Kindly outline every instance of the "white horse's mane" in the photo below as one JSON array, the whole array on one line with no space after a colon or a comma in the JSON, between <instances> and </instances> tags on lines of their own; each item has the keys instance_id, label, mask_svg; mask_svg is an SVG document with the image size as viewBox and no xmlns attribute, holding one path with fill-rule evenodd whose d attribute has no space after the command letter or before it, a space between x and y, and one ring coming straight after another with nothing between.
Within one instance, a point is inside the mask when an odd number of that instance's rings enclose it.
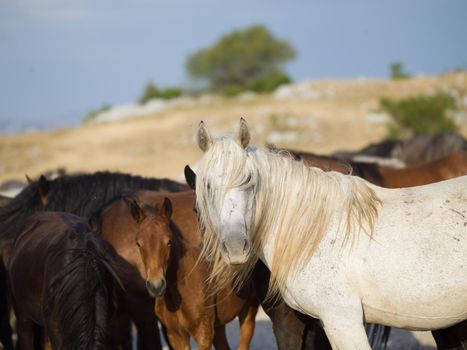
<instances>
[{"instance_id":1,"label":"white horse's mane","mask_svg":"<svg viewBox=\"0 0 467 350\"><path fill-rule=\"evenodd\" d=\"M337 217L341 231L345 235L343 241L352 245L361 230L371 237L381 201L363 179L334 172L325 172L317 168L304 166L303 163L266 151L250 147L245 150L232 138L224 137L215 140L202 159L197 176L196 186L198 217L203 236L202 257L212 262L213 267L209 282L215 293L233 282L239 288L252 270L269 234L275 233L276 237L268 296L277 297L285 285L289 275L299 270L309 261L328 229L332 219ZM256 203L250 233L252 248L250 261L243 265L227 265L221 257L219 241L209 214L211 207L220 207L226 192L231 188L241 186L252 188ZM222 186L213 188L211 181L215 178L222 181Z\"/></svg>"}]
</instances>

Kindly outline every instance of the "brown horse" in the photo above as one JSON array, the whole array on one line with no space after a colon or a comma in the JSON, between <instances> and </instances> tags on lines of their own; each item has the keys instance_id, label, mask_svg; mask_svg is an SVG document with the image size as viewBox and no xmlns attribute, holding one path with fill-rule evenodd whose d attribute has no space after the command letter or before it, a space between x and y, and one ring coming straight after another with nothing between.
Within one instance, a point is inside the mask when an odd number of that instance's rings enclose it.
<instances>
[{"instance_id":1,"label":"brown horse","mask_svg":"<svg viewBox=\"0 0 467 350\"><path fill-rule=\"evenodd\" d=\"M53 180L48 180L42 175L38 181L33 181L8 203L0 208L0 244L4 249L3 253L7 253L8 247L16 238L24 222L29 215L38 211L63 211L75 214L87 220L98 210L125 191L137 189L147 189L163 191L178 191L188 188L184 185L167 179L146 178L120 173L98 172L91 174L82 174L60 177ZM137 341L138 349L162 349L157 321L153 312L148 311L155 302L147 293L143 282L138 288L139 273L128 261L118 258L118 272L123 271L121 279L126 287L124 291L117 289L119 298L118 303L116 329L112 334L121 349L132 349L131 320L135 323L137 330ZM117 255L123 256L128 249L121 245L123 241L113 240L119 244L115 248ZM8 253L2 257L7 260ZM130 247L134 247L133 240ZM132 273L135 279L131 279Z\"/></svg>"},{"instance_id":2,"label":"brown horse","mask_svg":"<svg viewBox=\"0 0 467 350\"><path fill-rule=\"evenodd\" d=\"M208 349L214 344L217 349L229 349L225 333L225 325L238 315L240 322L240 331L241 335L239 349L248 349L254 330L254 321L258 306L258 302L249 284L238 294L228 290L217 296L208 295L205 289L205 283L209 273L209 266L199 260L201 238L194 209L195 196L193 191L189 191L171 194L163 194L151 191L136 191L130 195L114 202L101 213L101 229L104 236L109 232L118 232L134 242L134 255L138 256L139 261L136 266L145 280L148 292L156 297L155 312L160 320L167 328L168 337L171 344L175 349L189 349L189 341L190 335L194 337L200 349Z\"/></svg>"},{"instance_id":3,"label":"brown horse","mask_svg":"<svg viewBox=\"0 0 467 350\"><path fill-rule=\"evenodd\" d=\"M317 167L327 171L337 171L346 174L355 175L363 178L377 185L388 188L395 188L419 186L436 182L460 176L467 175L467 151L460 150L436 160L400 169L391 168L373 163L366 163L340 160L332 157L324 156L306 152L291 150L286 150L282 151L277 151L299 161L303 161L305 165Z\"/></svg>"},{"instance_id":4,"label":"brown horse","mask_svg":"<svg viewBox=\"0 0 467 350\"><path fill-rule=\"evenodd\" d=\"M44 212L31 215L27 220L13 247L9 267L9 279L13 305L16 314L18 339L21 350L33 350L41 343L53 349L110 349L108 329L114 306L114 279L116 275L111 266L106 245L94 231L80 218L71 214L59 212ZM42 328L42 339L34 339L38 334L36 327Z\"/></svg>"}]
</instances>

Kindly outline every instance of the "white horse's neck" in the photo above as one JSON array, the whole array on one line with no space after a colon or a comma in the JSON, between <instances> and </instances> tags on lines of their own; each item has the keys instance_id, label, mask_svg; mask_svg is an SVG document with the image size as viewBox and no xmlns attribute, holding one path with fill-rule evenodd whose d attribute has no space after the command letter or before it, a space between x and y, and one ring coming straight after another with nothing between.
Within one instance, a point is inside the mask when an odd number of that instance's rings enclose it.
<instances>
[{"instance_id":1,"label":"white horse's neck","mask_svg":"<svg viewBox=\"0 0 467 350\"><path fill-rule=\"evenodd\" d=\"M302 163L260 150L250 152L249 157L258 174L258 180L255 190L256 207L252 230L253 244L256 245L258 254L263 253L264 260L270 269L273 283L272 288L277 293L280 287L285 285L287 277L291 271L301 268L310 260L321 241L329 231L337 232L339 226L343 244L355 242L361 230L371 235L380 202L374 192L363 180L333 172L326 173L317 168L306 167ZM280 246L275 244L276 240L281 242Z\"/></svg>"}]
</instances>

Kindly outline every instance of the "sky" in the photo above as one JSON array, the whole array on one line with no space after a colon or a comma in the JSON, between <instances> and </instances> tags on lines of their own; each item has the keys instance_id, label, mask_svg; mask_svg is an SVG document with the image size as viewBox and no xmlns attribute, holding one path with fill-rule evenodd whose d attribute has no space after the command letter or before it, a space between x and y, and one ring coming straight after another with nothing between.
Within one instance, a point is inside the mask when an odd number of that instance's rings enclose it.
<instances>
[{"instance_id":1,"label":"sky","mask_svg":"<svg viewBox=\"0 0 467 350\"><path fill-rule=\"evenodd\" d=\"M410 74L435 74L458 68L467 68L467 1L462 0L128 0L0 0L0 133L14 132L32 127L47 128L76 124L89 112L106 104L114 105L132 103L138 100L149 81L160 87L187 86L190 82L185 71L185 61L190 54L213 44L222 36L234 30L257 24L265 25L276 37L288 40L297 51L297 57L285 66L287 73L296 81L311 79L364 77L388 78L390 62L400 61Z\"/></svg>"}]
</instances>

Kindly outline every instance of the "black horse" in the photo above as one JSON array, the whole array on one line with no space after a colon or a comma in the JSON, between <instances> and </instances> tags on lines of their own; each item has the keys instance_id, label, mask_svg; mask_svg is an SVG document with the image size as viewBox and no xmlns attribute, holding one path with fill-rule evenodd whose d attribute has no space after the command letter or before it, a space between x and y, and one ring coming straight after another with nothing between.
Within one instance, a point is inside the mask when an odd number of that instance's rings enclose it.
<instances>
[{"instance_id":1,"label":"black horse","mask_svg":"<svg viewBox=\"0 0 467 350\"><path fill-rule=\"evenodd\" d=\"M109 252L106 245L97 232L91 230L90 226L79 217L68 213L58 212L44 212L35 214L28 218L12 249L9 267L9 286L12 293L12 301L17 320L18 340L22 350L34 350L39 341L33 337L37 334L35 327L41 327L43 336L39 343L45 344L50 342L52 349L110 349L109 326L114 307L114 283L118 278L111 265Z\"/></svg>"},{"instance_id":2,"label":"black horse","mask_svg":"<svg viewBox=\"0 0 467 350\"><path fill-rule=\"evenodd\" d=\"M0 243L4 248L4 259L8 262L8 249L20 231L26 218L37 211L66 211L77 215L87 220L97 211L115 198L130 190L145 189L173 192L187 189L187 186L167 179L144 178L139 176L132 176L127 174L104 172L98 172L93 174L86 174L60 177L49 181L42 175L38 181L33 181L6 205L0 208ZM153 313L149 312L144 316L128 303L120 301L115 324L116 329L113 333L120 338L118 342L123 349L132 349L131 330L128 318L134 321L138 330L138 349L162 349L157 325L157 321ZM119 263L119 271L132 271L131 266L126 267ZM148 302L147 310L151 311L154 302L151 298ZM126 292L120 291L119 296L126 296Z\"/></svg>"}]
</instances>

